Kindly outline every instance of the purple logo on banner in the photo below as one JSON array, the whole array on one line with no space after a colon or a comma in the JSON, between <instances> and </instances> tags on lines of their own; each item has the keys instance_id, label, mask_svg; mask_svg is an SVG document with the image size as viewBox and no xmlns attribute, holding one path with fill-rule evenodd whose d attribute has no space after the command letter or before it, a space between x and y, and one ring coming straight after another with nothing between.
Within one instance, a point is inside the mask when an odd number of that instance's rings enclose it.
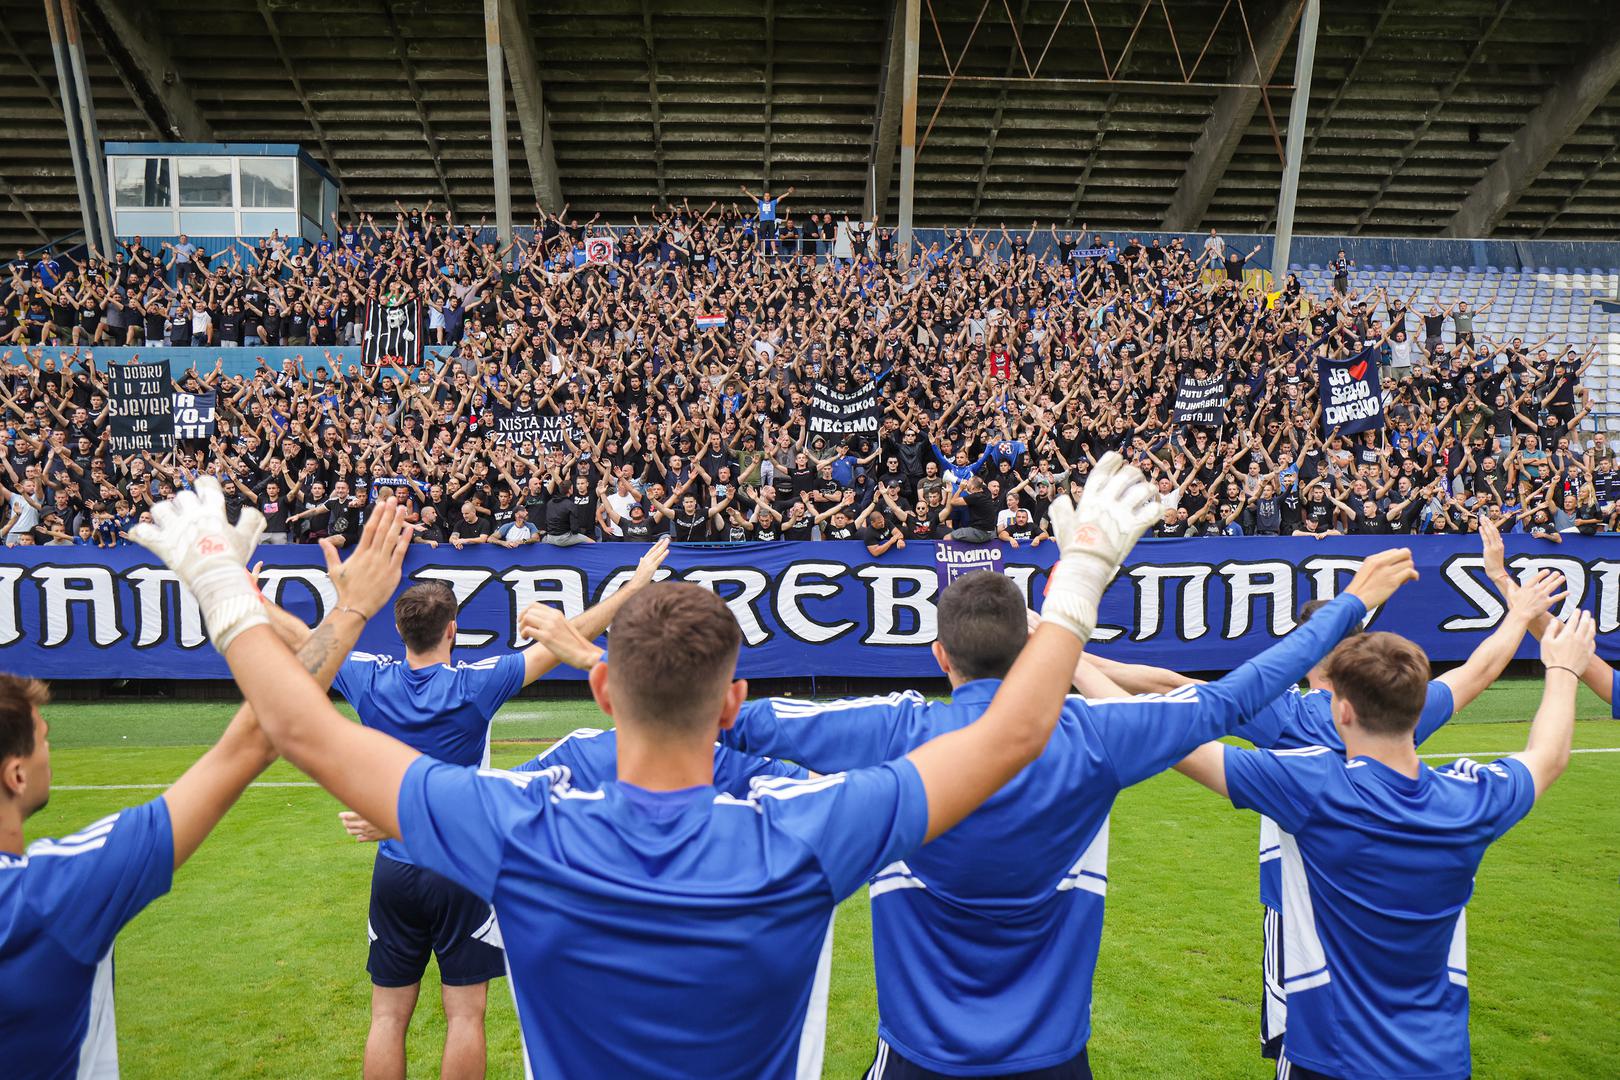
<instances>
[{"instance_id":1,"label":"purple logo on banner","mask_svg":"<svg viewBox=\"0 0 1620 1080\"><path fill-rule=\"evenodd\" d=\"M1003 554L998 544L973 544L945 540L935 543L935 558L941 592L960 576L976 571L1000 571Z\"/></svg>"}]
</instances>

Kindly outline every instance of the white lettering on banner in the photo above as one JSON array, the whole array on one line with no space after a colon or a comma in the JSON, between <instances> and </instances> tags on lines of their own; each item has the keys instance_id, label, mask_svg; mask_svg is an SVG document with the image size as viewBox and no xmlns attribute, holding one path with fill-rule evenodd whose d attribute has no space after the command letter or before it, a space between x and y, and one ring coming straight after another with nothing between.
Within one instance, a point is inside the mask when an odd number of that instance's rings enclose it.
<instances>
[{"instance_id":1,"label":"white lettering on banner","mask_svg":"<svg viewBox=\"0 0 1620 1080\"><path fill-rule=\"evenodd\" d=\"M685 580L713 591L723 599L739 623L744 643L752 648L770 640L772 634L762 626L754 609L754 602L764 595L770 584L769 578L761 571L743 568L718 569L709 568L686 571ZM740 589L735 596L726 597L719 586L727 583L738 585Z\"/></svg>"},{"instance_id":2,"label":"white lettering on banner","mask_svg":"<svg viewBox=\"0 0 1620 1080\"><path fill-rule=\"evenodd\" d=\"M1442 574L1455 590L1481 613L1476 616L1455 616L1440 623L1440 629L1450 631L1476 631L1490 629L1498 623L1505 611L1505 607L1493 588L1470 571L1483 570L1483 560L1481 556L1461 555L1448 560L1442 567Z\"/></svg>"},{"instance_id":3,"label":"white lettering on banner","mask_svg":"<svg viewBox=\"0 0 1620 1080\"><path fill-rule=\"evenodd\" d=\"M0 646L11 645L22 639L17 582L24 576L24 568L20 566L0 566Z\"/></svg>"},{"instance_id":4,"label":"white lettering on banner","mask_svg":"<svg viewBox=\"0 0 1620 1080\"><path fill-rule=\"evenodd\" d=\"M1137 589L1137 630L1131 637L1139 642L1159 633L1162 611L1168 608L1168 592L1181 582L1181 608L1179 621L1172 619L1172 628L1178 628L1178 636L1185 640L1202 637L1206 631L1205 603L1206 583L1213 567L1202 564L1168 565L1140 564L1127 570Z\"/></svg>"},{"instance_id":5,"label":"white lettering on banner","mask_svg":"<svg viewBox=\"0 0 1620 1080\"><path fill-rule=\"evenodd\" d=\"M42 585L45 633L42 644L47 647L60 645L71 637L71 609L74 604L87 604L91 623L91 640L98 646L112 645L123 637L118 625L117 598L112 571L102 566L48 566L34 567L33 575Z\"/></svg>"},{"instance_id":6,"label":"white lettering on banner","mask_svg":"<svg viewBox=\"0 0 1620 1080\"><path fill-rule=\"evenodd\" d=\"M584 574L576 568L549 568L541 569L519 568L505 572L500 578L509 588L513 630L510 640L511 647L519 648L529 644L529 640L516 632L516 625L521 613L534 603L552 603L559 607L569 620L576 618L585 611L586 582ZM493 575L493 571L477 571L483 578L475 581L465 569L435 568L431 575L425 571L417 574L415 578L434 577L449 582L456 591L458 610ZM481 635L480 644L493 639L495 635ZM451 578L452 573L460 576L459 583ZM458 645L462 644L462 633L458 630ZM551 587L541 589L546 582Z\"/></svg>"},{"instance_id":7,"label":"white lettering on banner","mask_svg":"<svg viewBox=\"0 0 1620 1080\"><path fill-rule=\"evenodd\" d=\"M622 569L610 575L601 589L597 598L597 603L606 600L613 596L629 581L634 577L635 571L631 569ZM671 579L674 575L669 567L661 567L654 573L653 582L659 582Z\"/></svg>"},{"instance_id":8,"label":"white lettering on banner","mask_svg":"<svg viewBox=\"0 0 1620 1080\"><path fill-rule=\"evenodd\" d=\"M1569 620L1578 609L1577 598L1583 596L1586 590L1586 567L1580 560L1564 556L1541 556L1519 555L1508 561L1505 566L1517 572L1517 579L1522 582L1527 580L1543 569L1561 573L1565 579L1564 588L1567 594L1554 617L1560 620Z\"/></svg>"},{"instance_id":9,"label":"white lettering on banner","mask_svg":"<svg viewBox=\"0 0 1620 1080\"><path fill-rule=\"evenodd\" d=\"M432 566L423 568L412 575L412 582L441 580L452 588L458 612L477 591L494 576L494 570L482 568ZM480 631L467 631L460 629L459 621L454 647L480 647L497 640L497 634Z\"/></svg>"},{"instance_id":10,"label":"white lettering on banner","mask_svg":"<svg viewBox=\"0 0 1620 1080\"><path fill-rule=\"evenodd\" d=\"M933 601L939 585L938 572L924 568L875 565L861 567L855 574L870 584L869 597L870 626L864 645L929 645L937 638L937 607ZM915 624L911 630L901 630L901 611L910 611ZM898 592L902 583L910 583L914 588L903 594Z\"/></svg>"},{"instance_id":11,"label":"white lettering on banner","mask_svg":"<svg viewBox=\"0 0 1620 1080\"><path fill-rule=\"evenodd\" d=\"M1338 595L1343 589L1340 579L1346 584L1360 568L1364 560L1358 557L1336 556L1314 556L1305 560L1300 567L1311 580L1311 600L1328 600ZM1369 625L1378 612L1376 607L1368 611L1365 621Z\"/></svg>"},{"instance_id":12,"label":"white lettering on banner","mask_svg":"<svg viewBox=\"0 0 1620 1080\"><path fill-rule=\"evenodd\" d=\"M844 575L850 568L843 563L827 562L804 562L790 565L780 578L775 598L776 614L781 625L798 640L814 644L830 641L847 633L856 627L853 622L845 621L829 624L815 622L800 606L802 597L835 597L843 590L830 580ZM820 583L805 583L800 580L811 575L828 579Z\"/></svg>"},{"instance_id":13,"label":"white lettering on banner","mask_svg":"<svg viewBox=\"0 0 1620 1080\"><path fill-rule=\"evenodd\" d=\"M1597 633L1602 634L1611 633L1620 628L1620 562L1600 562L1592 564L1590 576L1598 578L1596 611Z\"/></svg>"},{"instance_id":14,"label":"white lettering on banner","mask_svg":"<svg viewBox=\"0 0 1620 1080\"><path fill-rule=\"evenodd\" d=\"M1281 560L1252 563L1226 562L1217 570L1229 583L1231 598L1227 606L1226 628L1223 636L1230 641L1249 634L1251 607L1257 601L1269 601L1271 635L1281 637L1294 628L1294 566Z\"/></svg>"},{"instance_id":15,"label":"white lettering on banner","mask_svg":"<svg viewBox=\"0 0 1620 1080\"><path fill-rule=\"evenodd\" d=\"M159 643L170 620L164 617L164 606L169 597L174 596L179 605L179 642L182 647L192 648L202 644L206 636L199 605L191 593L180 587L178 576L171 571L161 567L140 567L129 572L126 576L133 585L140 612L135 643L137 647L148 647Z\"/></svg>"},{"instance_id":16,"label":"white lettering on banner","mask_svg":"<svg viewBox=\"0 0 1620 1080\"><path fill-rule=\"evenodd\" d=\"M316 611L313 625L317 625L337 604L337 593L324 570L313 568L271 567L263 570L259 576L260 589L264 596L272 602L285 607L284 586L288 581L304 585L315 599Z\"/></svg>"},{"instance_id":17,"label":"white lettering on banner","mask_svg":"<svg viewBox=\"0 0 1620 1080\"><path fill-rule=\"evenodd\" d=\"M716 591L734 612L749 648L786 641L808 646L859 635L860 645L913 648L929 644L937 634L937 604L942 585L932 558L919 565L803 559L770 571L749 566L661 568L659 579L688 581ZM1273 638L1291 631L1299 602L1339 595L1363 560L1355 555L1312 555L1296 563L1273 558L1206 563L1136 564L1120 577L1104 606L1117 625L1099 627L1092 641L1177 642ZM93 563L0 564L0 645L49 648L101 646L206 648L206 635L195 601L162 566L131 565L125 570ZM523 646L516 624L523 609L535 602L550 603L573 618L592 602L591 587L600 582L596 600L606 599L634 575L633 565L590 578L577 566L424 565L410 579L447 582L466 621L458 630L458 646L485 649ZM1523 552L1510 557L1509 568L1522 579L1545 567L1566 576L1568 596L1560 615L1582 608L1596 611L1603 634L1620 628L1620 559ZM1502 618L1504 603L1482 575L1480 556L1458 553L1445 560L1434 575L1445 587L1444 611L1420 623L1432 633L1475 633L1491 630ZM259 579L267 597L317 623L337 602L323 568L312 565L268 567ZM1038 596L1044 570L1021 564L1005 570L1028 596ZM501 595L473 604L493 586ZM319 559L305 550L299 559Z\"/></svg>"}]
</instances>

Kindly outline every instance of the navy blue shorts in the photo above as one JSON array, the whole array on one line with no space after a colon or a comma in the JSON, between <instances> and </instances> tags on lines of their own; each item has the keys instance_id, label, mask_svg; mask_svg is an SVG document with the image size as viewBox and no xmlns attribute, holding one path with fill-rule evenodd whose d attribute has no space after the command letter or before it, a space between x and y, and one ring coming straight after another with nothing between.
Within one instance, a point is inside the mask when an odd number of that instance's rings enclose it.
<instances>
[{"instance_id":1,"label":"navy blue shorts","mask_svg":"<svg viewBox=\"0 0 1620 1080\"><path fill-rule=\"evenodd\" d=\"M459 986L480 984L505 974L504 957L490 904L468 891L428 869L405 863L379 853L375 859L368 922L370 945L367 969L375 986L403 987L420 983L430 954L437 956L442 985Z\"/></svg>"},{"instance_id":2,"label":"navy blue shorts","mask_svg":"<svg viewBox=\"0 0 1620 1080\"><path fill-rule=\"evenodd\" d=\"M905 1059L880 1037L874 1060L863 1075L863 1080L955 1080L949 1076L926 1068ZM982 1080L1093 1080L1086 1048L1075 1057L1058 1065L1032 1070L999 1074L995 1077L986 1077Z\"/></svg>"}]
</instances>

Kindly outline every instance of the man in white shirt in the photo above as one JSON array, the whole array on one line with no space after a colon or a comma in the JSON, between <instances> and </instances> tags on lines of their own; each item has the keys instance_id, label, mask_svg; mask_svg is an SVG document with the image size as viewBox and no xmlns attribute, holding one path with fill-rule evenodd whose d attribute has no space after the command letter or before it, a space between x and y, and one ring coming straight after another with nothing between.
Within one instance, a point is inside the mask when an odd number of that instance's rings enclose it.
<instances>
[{"instance_id":1,"label":"man in white shirt","mask_svg":"<svg viewBox=\"0 0 1620 1080\"><path fill-rule=\"evenodd\" d=\"M510 548L525 544L533 543L540 535L538 528L528 520L528 508L520 504L515 510L513 520L501 526L495 533L495 542L503 546Z\"/></svg>"}]
</instances>

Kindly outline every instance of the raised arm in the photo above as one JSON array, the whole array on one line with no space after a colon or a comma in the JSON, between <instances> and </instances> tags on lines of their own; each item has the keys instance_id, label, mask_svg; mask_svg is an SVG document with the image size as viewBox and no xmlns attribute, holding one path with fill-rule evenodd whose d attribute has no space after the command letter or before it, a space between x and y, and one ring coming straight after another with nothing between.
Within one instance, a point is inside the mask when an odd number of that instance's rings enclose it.
<instances>
[{"instance_id":1,"label":"raised arm","mask_svg":"<svg viewBox=\"0 0 1620 1080\"><path fill-rule=\"evenodd\" d=\"M584 641L592 641L604 634L618 611L629 598L652 582L669 549L669 541L666 536L653 544L639 560L635 575L613 594L569 621L573 629ZM526 648L524 686L528 685L557 666L559 659L539 635L529 633L530 629L541 629L543 614L533 609L555 610L545 605L535 604L520 618L520 629L538 643Z\"/></svg>"},{"instance_id":2,"label":"raised arm","mask_svg":"<svg viewBox=\"0 0 1620 1080\"><path fill-rule=\"evenodd\" d=\"M264 523L257 511L245 511L237 527L226 522L222 491L212 477L199 477L195 488L153 508L154 523L138 525L130 535L163 559L197 598L213 643L223 654L265 733L283 756L391 836L398 836L397 800L401 781L417 752L386 735L346 720L333 708L323 688L273 631L244 566ZM385 604L397 584L410 533L401 508L390 498L378 503L350 560L330 569L341 596L347 592L350 602L342 617L363 623ZM336 631L314 635L310 641L336 652ZM325 653L319 655L318 671L333 660ZM348 590L338 579L350 579Z\"/></svg>"},{"instance_id":3,"label":"raised arm","mask_svg":"<svg viewBox=\"0 0 1620 1080\"><path fill-rule=\"evenodd\" d=\"M1576 692L1585 669L1594 655L1595 625L1592 613L1582 610L1568 623L1552 620L1541 640L1541 656L1546 669L1544 691L1540 707L1532 723L1525 751L1513 756L1528 767L1534 781L1537 800L1561 776L1568 763L1573 733Z\"/></svg>"},{"instance_id":4,"label":"raised arm","mask_svg":"<svg viewBox=\"0 0 1620 1080\"><path fill-rule=\"evenodd\" d=\"M1094 470L1078 508L1062 496L1050 508L1063 559L1051 571L1042 624L1028 642L986 712L973 724L929 741L908 755L923 783L929 806L927 840L942 834L975 809L1043 751L1060 714L1072 672L1094 628L1101 593L1136 539L1159 517L1156 494L1137 469L1126 465L1117 454L1108 454Z\"/></svg>"}]
</instances>

